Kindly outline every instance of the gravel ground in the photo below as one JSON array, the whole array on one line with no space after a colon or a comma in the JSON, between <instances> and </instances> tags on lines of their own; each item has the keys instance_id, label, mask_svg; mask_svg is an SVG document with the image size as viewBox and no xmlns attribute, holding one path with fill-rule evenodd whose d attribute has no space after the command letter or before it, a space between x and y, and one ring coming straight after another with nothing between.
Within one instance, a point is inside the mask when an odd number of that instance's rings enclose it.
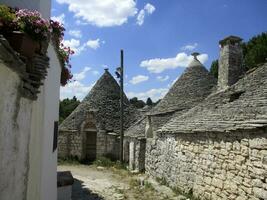
<instances>
[{"instance_id":1,"label":"gravel ground","mask_svg":"<svg viewBox=\"0 0 267 200\"><path fill-rule=\"evenodd\" d=\"M72 190L72 200L151 200L182 200L187 199L182 195L176 196L168 187L160 185L157 182L147 178L145 175L133 175L124 170L120 170L112 168L97 167L93 165L58 165L58 171L71 171L72 174L75 180ZM148 180L150 184L145 184L145 186L141 186L139 183L139 180Z\"/></svg>"}]
</instances>

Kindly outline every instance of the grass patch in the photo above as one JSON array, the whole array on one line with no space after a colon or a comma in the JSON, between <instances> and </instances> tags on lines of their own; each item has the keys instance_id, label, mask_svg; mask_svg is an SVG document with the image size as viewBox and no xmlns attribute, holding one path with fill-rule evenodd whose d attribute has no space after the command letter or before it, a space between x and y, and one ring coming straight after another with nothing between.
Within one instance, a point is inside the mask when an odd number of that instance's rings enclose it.
<instances>
[{"instance_id":1,"label":"grass patch","mask_svg":"<svg viewBox=\"0 0 267 200\"><path fill-rule=\"evenodd\" d=\"M57 164L60 165L77 165L81 164L77 158L73 157L68 157L70 158L63 158L65 159L61 158L58 158L58 160Z\"/></svg>"},{"instance_id":2,"label":"grass patch","mask_svg":"<svg viewBox=\"0 0 267 200\"><path fill-rule=\"evenodd\" d=\"M122 169L126 170L127 169L127 165L125 163L121 163L118 161L112 161L111 159L104 157L100 157L96 159L93 163L93 165L105 167L110 168Z\"/></svg>"}]
</instances>

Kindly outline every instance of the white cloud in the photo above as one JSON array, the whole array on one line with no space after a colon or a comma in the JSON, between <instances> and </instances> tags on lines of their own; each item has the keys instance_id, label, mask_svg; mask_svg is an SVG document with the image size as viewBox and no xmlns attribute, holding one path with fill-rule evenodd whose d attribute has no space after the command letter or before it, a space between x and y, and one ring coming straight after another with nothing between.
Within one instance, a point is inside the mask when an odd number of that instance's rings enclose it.
<instances>
[{"instance_id":1,"label":"white cloud","mask_svg":"<svg viewBox=\"0 0 267 200\"><path fill-rule=\"evenodd\" d=\"M55 0L61 4L68 4L69 11L73 12L75 17L88 23L100 27L105 27L118 26L123 24L127 22L128 18L136 15L137 11L136 4L136 0L101 0L103 1L97 0Z\"/></svg>"},{"instance_id":2,"label":"white cloud","mask_svg":"<svg viewBox=\"0 0 267 200\"><path fill-rule=\"evenodd\" d=\"M63 42L64 46L69 47L75 52L74 55L75 56L76 54L76 56L80 54L84 49L83 45L80 44L80 40L74 39L73 38L69 40L63 40Z\"/></svg>"},{"instance_id":3,"label":"white cloud","mask_svg":"<svg viewBox=\"0 0 267 200\"><path fill-rule=\"evenodd\" d=\"M179 67L187 67L190 62L191 62L193 58L191 55L187 55L187 54L183 52L177 54L176 57L166 58L156 58L148 60L145 60L140 63L140 66L145 68L152 73L160 73L168 69L175 69ZM205 63L208 59L208 55L206 54L202 54L198 56L198 60L203 63Z\"/></svg>"},{"instance_id":4,"label":"white cloud","mask_svg":"<svg viewBox=\"0 0 267 200\"><path fill-rule=\"evenodd\" d=\"M61 24L65 24L65 14L64 13L58 16L52 16L51 18L52 20L60 22Z\"/></svg>"},{"instance_id":5,"label":"white cloud","mask_svg":"<svg viewBox=\"0 0 267 200\"><path fill-rule=\"evenodd\" d=\"M87 85L86 85L82 83L79 81L72 81L65 86L60 88L60 99L71 98L74 96L75 96L80 100L82 100L89 92L93 86L95 84Z\"/></svg>"},{"instance_id":6,"label":"white cloud","mask_svg":"<svg viewBox=\"0 0 267 200\"><path fill-rule=\"evenodd\" d=\"M80 30L71 30L69 31L69 35L70 35L77 38L81 38L82 36L82 35Z\"/></svg>"},{"instance_id":7,"label":"white cloud","mask_svg":"<svg viewBox=\"0 0 267 200\"><path fill-rule=\"evenodd\" d=\"M147 12L148 14L152 14L155 10L155 7L151 4L147 3L144 8Z\"/></svg>"},{"instance_id":8,"label":"white cloud","mask_svg":"<svg viewBox=\"0 0 267 200\"><path fill-rule=\"evenodd\" d=\"M100 39L98 38L94 40L88 40L86 44L87 46L95 50L99 48L100 46Z\"/></svg>"},{"instance_id":9,"label":"white cloud","mask_svg":"<svg viewBox=\"0 0 267 200\"><path fill-rule=\"evenodd\" d=\"M140 26L144 23L144 19L146 15L150 15L151 14L155 11L155 7L151 4L147 3L144 8L140 10L138 14L136 19L137 21L136 23Z\"/></svg>"},{"instance_id":10,"label":"white cloud","mask_svg":"<svg viewBox=\"0 0 267 200\"><path fill-rule=\"evenodd\" d=\"M91 72L94 74L92 75L99 75L99 71L95 70Z\"/></svg>"},{"instance_id":11,"label":"white cloud","mask_svg":"<svg viewBox=\"0 0 267 200\"><path fill-rule=\"evenodd\" d=\"M63 40L63 44L67 47L69 47L75 52L74 55L75 56L79 55L81 52L85 51L88 47L93 49L95 50L99 48L101 43L99 38L95 40L89 40L85 43L81 44L80 41L81 40L75 39L71 38L73 39L67 40Z\"/></svg>"},{"instance_id":12,"label":"white cloud","mask_svg":"<svg viewBox=\"0 0 267 200\"><path fill-rule=\"evenodd\" d=\"M136 75L138 76L134 76L129 82L133 84L137 84L148 80L150 78L148 76L140 75Z\"/></svg>"},{"instance_id":13,"label":"white cloud","mask_svg":"<svg viewBox=\"0 0 267 200\"><path fill-rule=\"evenodd\" d=\"M156 79L162 82L166 81L170 78L169 77L168 75L164 76L159 76L155 77L158 78Z\"/></svg>"},{"instance_id":14,"label":"white cloud","mask_svg":"<svg viewBox=\"0 0 267 200\"><path fill-rule=\"evenodd\" d=\"M89 67L85 67L81 72L73 74L73 79L77 81L81 81L82 80L86 77L86 73L92 69Z\"/></svg>"},{"instance_id":15,"label":"white cloud","mask_svg":"<svg viewBox=\"0 0 267 200\"><path fill-rule=\"evenodd\" d=\"M195 44L189 44L182 47L181 46L181 50L186 51L186 50L191 51L195 49L198 45L198 43L193 43Z\"/></svg>"},{"instance_id":16,"label":"white cloud","mask_svg":"<svg viewBox=\"0 0 267 200\"><path fill-rule=\"evenodd\" d=\"M163 98L166 93L168 92L168 88L158 88L156 89L151 89L147 91L143 92L127 92L127 96L130 98L137 97L139 99L146 101L149 96L153 101L157 101L159 99Z\"/></svg>"},{"instance_id":17,"label":"white cloud","mask_svg":"<svg viewBox=\"0 0 267 200\"><path fill-rule=\"evenodd\" d=\"M145 12L143 9L141 10L140 11L137 16L137 24L141 26L144 22Z\"/></svg>"}]
</instances>

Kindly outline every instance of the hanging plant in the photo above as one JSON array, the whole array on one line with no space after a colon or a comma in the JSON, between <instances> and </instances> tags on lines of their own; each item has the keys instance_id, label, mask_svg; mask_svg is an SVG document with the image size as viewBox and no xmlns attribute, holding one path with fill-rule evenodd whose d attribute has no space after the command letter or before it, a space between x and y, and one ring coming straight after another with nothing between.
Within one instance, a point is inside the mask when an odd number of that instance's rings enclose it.
<instances>
[{"instance_id":1,"label":"hanging plant","mask_svg":"<svg viewBox=\"0 0 267 200\"><path fill-rule=\"evenodd\" d=\"M50 20L50 24L52 31L52 35L53 43L54 41L56 46L58 49L61 42L62 42L64 35L65 28L64 28L63 24L60 23L56 21L52 20Z\"/></svg>"},{"instance_id":2,"label":"hanging plant","mask_svg":"<svg viewBox=\"0 0 267 200\"><path fill-rule=\"evenodd\" d=\"M66 47L61 43L58 50L58 56L62 66L61 81L61 85L64 86L71 80L73 76L71 72L70 56L74 54L74 51L69 48L71 47Z\"/></svg>"},{"instance_id":3,"label":"hanging plant","mask_svg":"<svg viewBox=\"0 0 267 200\"><path fill-rule=\"evenodd\" d=\"M54 43L62 69L61 78L61 85L64 86L70 81L73 76L71 72L70 56L75 53L69 47L65 47L62 43L63 38L65 29L62 23L52 20L47 20L43 18L39 12L35 10L21 9L14 9L4 5L0 5L0 33L4 35L9 42L13 49L18 52L23 56L27 58L33 58L36 53L40 55L45 55L47 52L48 45L51 37Z\"/></svg>"}]
</instances>

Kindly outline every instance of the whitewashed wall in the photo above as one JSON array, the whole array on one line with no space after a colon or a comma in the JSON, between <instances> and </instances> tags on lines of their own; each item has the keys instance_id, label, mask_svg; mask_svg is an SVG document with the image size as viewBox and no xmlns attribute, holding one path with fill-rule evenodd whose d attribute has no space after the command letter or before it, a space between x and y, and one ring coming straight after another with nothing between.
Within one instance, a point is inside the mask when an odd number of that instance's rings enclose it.
<instances>
[{"instance_id":1,"label":"whitewashed wall","mask_svg":"<svg viewBox=\"0 0 267 200\"><path fill-rule=\"evenodd\" d=\"M21 97L18 91L21 84L20 78L17 73L13 71L4 64L0 58L0 79L2 84L0 84L0 159L0 200L10 200L25 199L27 186L28 158L28 151L30 132L32 101Z\"/></svg>"},{"instance_id":2,"label":"whitewashed wall","mask_svg":"<svg viewBox=\"0 0 267 200\"><path fill-rule=\"evenodd\" d=\"M53 152L54 121L58 121L59 103L59 98L60 78L61 68L56 55L54 48L50 44L48 51L48 55L50 59L50 67L43 87L41 87L41 92L38 96L38 100L34 103L33 107L30 148L30 163L28 184L27 199L30 200L57 200L57 194L57 150Z\"/></svg>"},{"instance_id":3,"label":"whitewashed wall","mask_svg":"<svg viewBox=\"0 0 267 200\"><path fill-rule=\"evenodd\" d=\"M27 126L24 122L20 122L26 126L25 131L28 135L22 139L19 139L19 142L24 142L23 144L29 147L29 152L23 149L22 148L20 154L25 156L28 160L29 164L18 164L17 168L24 168L22 170L29 172L23 187L19 187L18 192L14 190L15 185L7 186L14 189L12 190L7 190L6 185L0 184L0 199L2 200L23 199L15 195L23 193L27 196L27 200L56 200L57 198L56 172L57 160L57 151L53 152L53 143L54 121L58 121L59 101L59 97L60 77L61 69L54 50L50 44L48 52L48 56L50 57L50 67L48 70L48 75L42 87L40 89L41 92L38 96L38 100L32 103L32 112L29 112L29 116L22 114L24 116L21 120L29 120L29 121ZM48 19L50 18L51 2L50 0L0 0L0 3L15 7L39 10L42 14L42 16ZM2 164L6 166L7 163L1 161L0 175L6 173L5 178L12 177L12 174L9 174L1 170ZM9 198L1 198L2 190L12 194ZM9 151L10 155L10 159L17 159L13 151ZM3 148L2 142L7 142L0 137L0 153ZM13 184L17 184L24 180L23 176L20 180L15 179ZM21 102L25 108L27 106L26 99ZM12 84L16 84L16 79L13 78ZM5 113L3 118L8 118ZM27 109L24 110L31 111L31 108ZM2 176L0 183L4 182L3 181ZM2 97L2 92L0 88L0 93ZM32 115L32 120L30 120L30 115ZM3 89L7 90L6 85ZM0 105L3 104L0 99ZM1 115L3 113L0 107ZM10 168L6 171L12 171ZM5 77L4 73L0 73ZM19 173L21 176L24 173ZM28 152L28 158L26 155ZM14 168L13 171L17 171ZM13 194L14 198L11 198Z\"/></svg>"},{"instance_id":4,"label":"whitewashed wall","mask_svg":"<svg viewBox=\"0 0 267 200\"><path fill-rule=\"evenodd\" d=\"M61 68L55 52L52 46L50 44L49 48L48 55L50 59L50 67L48 70L48 75L45 81L44 88L44 129L43 136L42 159L42 163L41 186L41 200L53 200L57 198L57 150L53 152L54 125L54 121L58 121L59 109L59 102L60 80Z\"/></svg>"}]
</instances>

